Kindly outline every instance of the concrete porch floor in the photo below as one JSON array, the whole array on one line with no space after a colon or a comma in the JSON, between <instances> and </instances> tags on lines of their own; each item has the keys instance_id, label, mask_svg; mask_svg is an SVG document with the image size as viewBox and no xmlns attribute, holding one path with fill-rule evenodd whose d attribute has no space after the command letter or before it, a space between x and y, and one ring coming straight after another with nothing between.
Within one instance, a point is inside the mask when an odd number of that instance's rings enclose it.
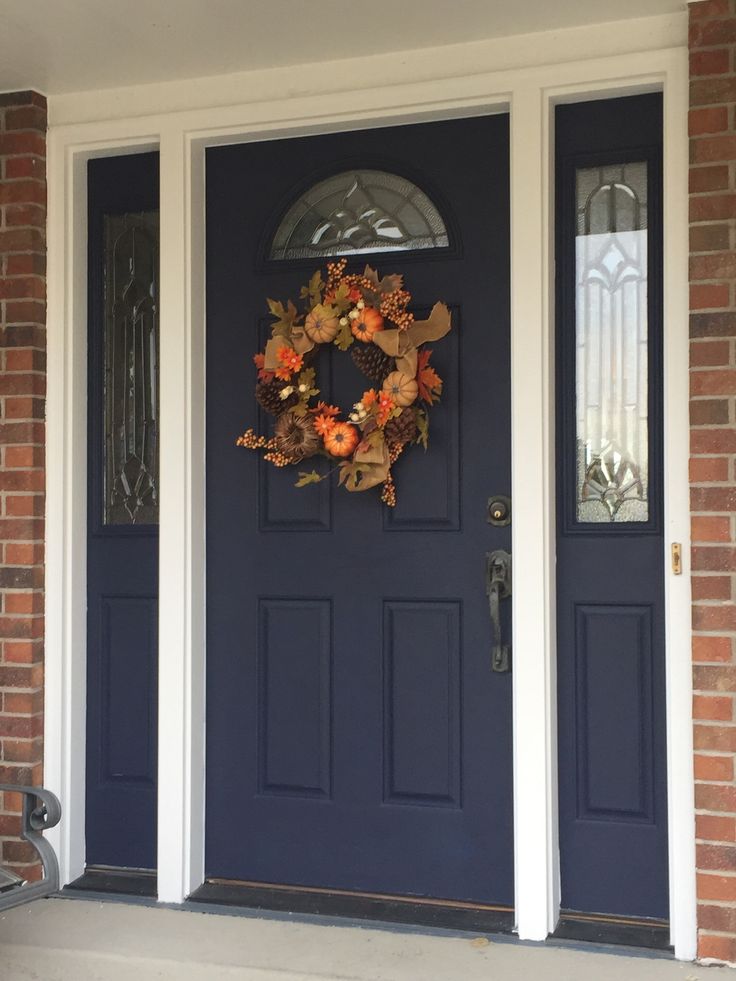
<instances>
[{"instance_id":1,"label":"concrete porch floor","mask_svg":"<svg viewBox=\"0 0 736 981\"><path fill-rule=\"evenodd\" d=\"M0 915L0 980L5 981L206 981L494 981L691 981L714 981L723 971L660 958L519 943L501 938L425 934L391 929L232 915L218 915L182 910L88 900L48 899Z\"/></svg>"}]
</instances>

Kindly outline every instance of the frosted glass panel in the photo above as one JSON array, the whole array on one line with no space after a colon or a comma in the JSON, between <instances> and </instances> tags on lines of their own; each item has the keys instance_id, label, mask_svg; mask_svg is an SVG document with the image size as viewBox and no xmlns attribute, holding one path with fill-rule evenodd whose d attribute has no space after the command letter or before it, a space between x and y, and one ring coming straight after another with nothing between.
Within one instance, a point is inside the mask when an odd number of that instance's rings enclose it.
<instances>
[{"instance_id":1,"label":"frosted glass panel","mask_svg":"<svg viewBox=\"0 0 736 981\"><path fill-rule=\"evenodd\" d=\"M417 250L445 247L449 244L445 224L437 209L422 190L401 176L383 171L365 169L340 173L314 185L291 206L275 234L269 254L270 259L298 259L393 250Z\"/></svg>"},{"instance_id":2,"label":"frosted glass panel","mask_svg":"<svg viewBox=\"0 0 736 981\"><path fill-rule=\"evenodd\" d=\"M576 266L576 374L577 520L581 522L642 522L648 520L648 455L647 222L647 165L643 162L578 170L576 177L577 207Z\"/></svg>"},{"instance_id":3,"label":"frosted glass panel","mask_svg":"<svg viewBox=\"0 0 736 981\"><path fill-rule=\"evenodd\" d=\"M104 216L105 236L105 324L104 347L105 369L104 389L105 393L104 424L105 441L104 486L105 497L104 520L106 525L135 524L157 524L159 511L158 481L159 477L158 427L159 341L158 294L159 231L158 212Z\"/></svg>"}]
</instances>

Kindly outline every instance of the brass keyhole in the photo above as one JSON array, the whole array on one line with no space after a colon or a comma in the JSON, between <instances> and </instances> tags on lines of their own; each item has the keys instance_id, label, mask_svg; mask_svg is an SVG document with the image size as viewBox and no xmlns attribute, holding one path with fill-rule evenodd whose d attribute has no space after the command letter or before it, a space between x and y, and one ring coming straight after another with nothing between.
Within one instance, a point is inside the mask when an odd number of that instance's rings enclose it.
<instances>
[{"instance_id":1,"label":"brass keyhole","mask_svg":"<svg viewBox=\"0 0 736 981\"><path fill-rule=\"evenodd\" d=\"M488 503L487 518L488 522L496 526L505 526L509 524L511 519L511 502L509 498L502 495L489 498Z\"/></svg>"}]
</instances>

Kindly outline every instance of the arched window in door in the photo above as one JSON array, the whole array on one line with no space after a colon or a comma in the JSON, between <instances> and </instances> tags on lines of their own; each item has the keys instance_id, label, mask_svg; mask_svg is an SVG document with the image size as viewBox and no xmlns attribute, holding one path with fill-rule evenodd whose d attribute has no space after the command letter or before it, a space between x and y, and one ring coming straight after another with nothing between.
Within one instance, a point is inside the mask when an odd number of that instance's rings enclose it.
<instances>
[{"instance_id":1,"label":"arched window in door","mask_svg":"<svg viewBox=\"0 0 736 981\"><path fill-rule=\"evenodd\" d=\"M447 247L449 243L447 228L438 208L419 187L400 175L373 169L356 169L341 172L313 185L291 205L280 223L271 243L267 258L274 260L288 260L336 256L392 250L423 250Z\"/></svg>"}]
</instances>

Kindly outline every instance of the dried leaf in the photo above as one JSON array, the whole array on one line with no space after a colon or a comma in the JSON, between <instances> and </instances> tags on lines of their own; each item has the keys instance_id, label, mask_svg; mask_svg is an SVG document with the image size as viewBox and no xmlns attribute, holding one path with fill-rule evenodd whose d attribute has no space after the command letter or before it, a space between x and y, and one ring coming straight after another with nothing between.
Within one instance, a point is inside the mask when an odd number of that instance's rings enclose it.
<instances>
[{"instance_id":1,"label":"dried leaf","mask_svg":"<svg viewBox=\"0 0 736 981\"><path fill-rule=\"evenodd\" d=\"M345 462L340 465L339 470L339 484L344 485L349 489L356 489L360 483L362 472L361 466L354 462Z\"/></svg>"},{"instance_id":2,"label":"dried leaf","mask_svg":"<svg viewBox=\"0 0 736 981\"><path fill-rule=\"evenodd\" d=\"M331 299L331 304L334 308L338 316L349 310L352 304L350 297L350 288L347 283L342 282L338 287Z\"/></svg>"},{"instance_id":3,"label":"dried leaf","mask_svg":"<svg viewBox=\"0 0 736 981\"><path fill-rule=\"evenodd\" d=\"M303 487L311 484L315 484L320 482L325 478L314 470L310 472L299 472L299 478L295 484L296 487Z\"/></svg>"},{"instance_id":4,"label":"dried leaf","mask_svg":"<svg viewBox=\"0 0 736 981\"><path fill-rule=\"evenodd\" d=\"M318 269L311 277L308 285L301 288L300 295L302 299L308 299L311 308L322 303L322 290L325 284L321 277L321 273Z\"/></svg>"},{"instance_id":5,"label":"dried leaf","mask_svg":"<svg viewBox=\"0 0 736 981\"><path fill-rule=\"evenodd\" d=\"M347 351L354 341L355 339L351 331L349 323L344 324L346 325L341 325L334 341L335 345L342 351Z\"/></svg>"},{"instance_id":6,"label":"dried leaf","mask_svg":"<svg viewBox=\"0 0 736 981\"><path fill-rule=\"evenodd\" d=\"M275 337L279 336L288 337L293 327L300 318L298 311L293 302L289 300L286 307L279 301L268 298L267 301L270 312L276 319L276 323L272 324L272 336Z\"/></svg>"},{"instance_id":7,"label":"dried leaf","mask_svg":"<svg viewBox=\"0 0 736 981\"><path fill-rule=\"evenodd\" d=\"M364 437L360 445L360 448L365 449L373 449L379 447L384 443L384 434L382 430L374 426L373 428L364 430Z\"/></svg>"},{"instance_id":8,"label":"dried leaf","mask_svg":"<svg viewBox=\"0 0 736 981\"><path fill-rule=\"evenodd\" d=\"M371 267L367 265L363 274L374 286L377 294L383 294L390 293L402 288L403 282L403 276L399 274L392 274L385 276L379 280L377 271Z\"/></svg>"},{"instance_id":9,"label":"dried leaf","mask_svg":"<svg viewBox=\"0 0 736 981\"><path fill-rule=\"evenodd\" d=\"M417 360L417 380L419 391L419 398L431 405L438 400L441 393L443 384L442 380L433 367L430 367L428 363L432 353L431 349L424 349L419 352Z\"/></svg>"}]
</instances>

